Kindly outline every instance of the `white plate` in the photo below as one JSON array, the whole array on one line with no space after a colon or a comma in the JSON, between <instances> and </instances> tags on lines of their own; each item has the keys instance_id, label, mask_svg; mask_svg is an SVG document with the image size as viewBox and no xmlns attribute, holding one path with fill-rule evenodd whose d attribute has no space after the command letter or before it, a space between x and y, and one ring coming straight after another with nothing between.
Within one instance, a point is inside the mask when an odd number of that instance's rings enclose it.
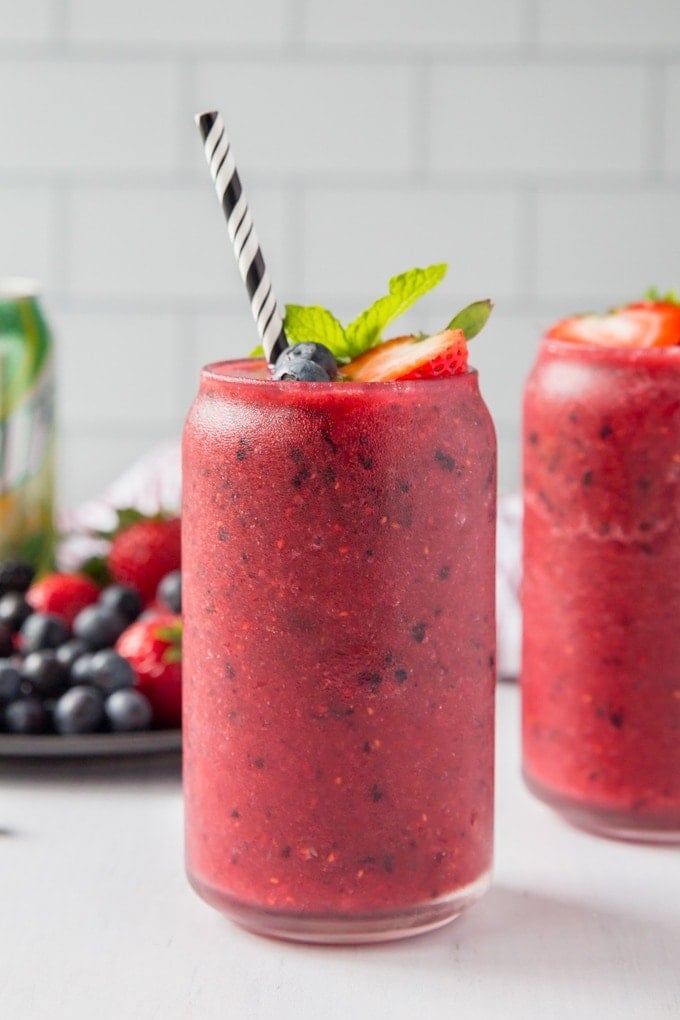
<instances>
[{"instance_id":1,"label":"white plate","mask_svg":"<svg viewBox=\"0 0 680 1020\"><path fill-rule=\"evenodd\" d=\"M129 733L105 733L65 736L52 734L44 735L22 735L0 734L0 758L76 757L147 755L181 750L181 728Z\"/></svg>"}]
</instances>

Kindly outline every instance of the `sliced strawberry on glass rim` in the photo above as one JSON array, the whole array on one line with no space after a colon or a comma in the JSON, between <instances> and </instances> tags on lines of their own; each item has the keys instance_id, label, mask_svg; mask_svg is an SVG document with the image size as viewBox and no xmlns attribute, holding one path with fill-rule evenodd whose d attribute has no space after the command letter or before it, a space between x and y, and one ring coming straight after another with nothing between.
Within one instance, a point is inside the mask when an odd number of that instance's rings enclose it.
<instances>
[{"instance_id":1,"label":"sliced strawberry on glass rim","mask_svg":"<svg viewBox=\"0 0 680 1020\"><path fill-rule=\"evenodd\" d=\"M579 315L559 321L546 334L548 338L593 344L611 347L643 348L680 345L680 306L669 302L644 301L628 305L606 315Z\"/></svg>"},{"instance_id":2,"label":"sliced strawberry on glass rim","mask_svg":"<svg viewBox=\"0 0 680 1020\"><path fill-rule=\"evenodd\" d=\"M440 333L423 339L413 336L398 337L373 347L343 367L343 377L355 381L367 382L446 378L466 372L468 355L465 335L461 329L446 329Z\"/></svg>"}]
</instances>

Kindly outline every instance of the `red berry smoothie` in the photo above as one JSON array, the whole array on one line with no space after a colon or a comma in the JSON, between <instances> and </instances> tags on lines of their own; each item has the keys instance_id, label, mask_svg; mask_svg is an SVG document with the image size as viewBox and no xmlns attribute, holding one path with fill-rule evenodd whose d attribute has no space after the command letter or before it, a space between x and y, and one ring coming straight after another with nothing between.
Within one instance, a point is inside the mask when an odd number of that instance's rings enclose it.
<instances>
[{"instance_id":1,"label":"red berry smoothie","mask_svg":"<svg viewBox=\"0 0 680 1020\"><path fill-rule=\"evenodd\" d=\"M574 823L609 836L655 840L680 839L680 440L680 347L616 348L545 339L526 388L524 410L524 493L525 497L523 611L525 620L522 676L524 773L530 788Z\"/></svg>"},{"instance_id":2,"label":"red berry smoothie","mask_svg":"<svg viewBox=\"0 0 680 1020\"><path fill-rule=\"evenodd\" d=\"M455 916L487 888L491 864L493 807L495 436L473 372L439 380L389 383L272 382L262 362L212 364L205 371L184 432L183 559L186 849L189 878L201 896L246 927L264 934L311 941L369 941L397 937L438 926Z\"/></svg>"}]
</instances>

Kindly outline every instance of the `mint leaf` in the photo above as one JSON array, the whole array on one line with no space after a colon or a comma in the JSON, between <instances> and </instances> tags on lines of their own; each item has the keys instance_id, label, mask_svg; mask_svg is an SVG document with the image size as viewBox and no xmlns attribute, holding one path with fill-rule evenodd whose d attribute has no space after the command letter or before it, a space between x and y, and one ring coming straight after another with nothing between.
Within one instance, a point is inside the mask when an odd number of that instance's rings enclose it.
<instances>
[{"instance_id":1,"label":"mint leaf","mask_svg":"<svg viewBox=\"0 0 680 1020\"><path fill-rule=\"evenodd\" d=\"M349 356L355 357L377 344L386 326L413 305L417 300L441 281L447 272L447 264L436 264L423 269L415 268L389 279L389 294L382 297L364 311L346 327L345 333Z\"/></svg>"},{"instance_id":2,"label":"mint leaf","mask_svg":"<svg viewBox=\"0 0 680 1020\"><path fill-rule=\"evenodd\" d=\"M330 311L320 306L305 306L287 303L284 320L284 328L289 344L304 342L315 342L323 344L337 357L346 358L349 354L345 332L341 324Z\"/></svg>"},{"instance_id":3,"label":"mint leaf","mask_svg":"<svg viewBox=\"0 0 680 1020\"><path fill-rule=\"evenodd\" d=\"M478 334L487 322L493 308L493 304L490 300L486 299L472 303L457 313L447 326L448 330L461 330L468 341Z\"/></svg>"}]
</instances>

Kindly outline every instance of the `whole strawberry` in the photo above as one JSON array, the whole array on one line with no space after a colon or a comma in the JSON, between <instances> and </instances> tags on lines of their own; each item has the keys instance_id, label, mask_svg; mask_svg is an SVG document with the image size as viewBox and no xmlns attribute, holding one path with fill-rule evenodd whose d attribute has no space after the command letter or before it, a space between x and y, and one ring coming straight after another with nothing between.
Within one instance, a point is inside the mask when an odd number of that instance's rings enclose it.
<instances>
[{"instance_id":1,"label":"whole strawberry","mask_svg":"<svg viewBox=\"0 0 680 1020\"><path fill-rule=\"evenodd\" d=\"M146 602L150 602L154 597L160 582L169 572L180 569L181 553L181 523L178 517L164 518L160 517L148 518L141 517L117 531L113 536L107 558L109 573L116 583L135 588Z\"/></svg>"},{"instance_id":2,"label":"whole strawberry","mask_svg":"<svg viewBox=\"0 0 680 1020\"><path fill-rule=\"evenodd\" d=\"M59 616L70 627L80 611L98 600L101 589L89 578L80 574L64 573L52 573L32 584L26 595L26 600L34 611Z\"/></svg>"},{"instance_id":3,"label":"whole strawberry","mask_svg":"<svg viewBox=\"0 0 680 1020\"><path fill-rule=\"evenodd\" d=\"M151 703L155 724L166 727L177 727L181 725L181 643L182 625L180 615L171 613L154 613L136 621L125 630L116 643L115 650L132 665L136 674L135 686Z\"/></svg>"}]
</instances>

